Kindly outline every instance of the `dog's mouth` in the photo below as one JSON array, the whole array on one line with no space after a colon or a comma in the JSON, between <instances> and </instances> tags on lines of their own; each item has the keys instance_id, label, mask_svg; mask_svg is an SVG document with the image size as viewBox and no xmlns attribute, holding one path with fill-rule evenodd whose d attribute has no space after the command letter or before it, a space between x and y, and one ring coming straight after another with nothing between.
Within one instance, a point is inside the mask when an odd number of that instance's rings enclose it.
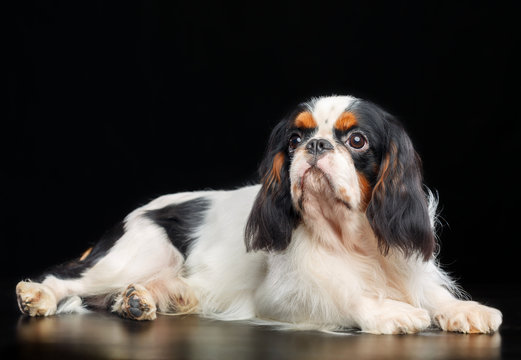
<instances>
[{"instance_id":1,"label":"dog's mouth","mask_svg":"<svg viewBox=\"0 0 521 360\"><path fill-rule=\"evenodd\" d=\"M302 211L304 208L304 200L310 198L315 198L321 202L331 199L342 204L350 210L351 206L347 200L340 198L331 176L317 166L313 165L306 169L300 180L300 196L298 202L299 207Z\"/></svg>"},{"instance_id":2,"label":"dog's mouth","mask_svg":"<svg viewBox=\"0 0 521 360\"><path fill-rule=\"evenodd\" d=\"M307 187L312 187L312 189L320 191L321 190L327 190L322 188L325 187L334 192L335 188L329 175L317 166L316 165L312 165L305 171L301 178L300 182L300 186L302 191Z\"/></svg>"}]
</instances>

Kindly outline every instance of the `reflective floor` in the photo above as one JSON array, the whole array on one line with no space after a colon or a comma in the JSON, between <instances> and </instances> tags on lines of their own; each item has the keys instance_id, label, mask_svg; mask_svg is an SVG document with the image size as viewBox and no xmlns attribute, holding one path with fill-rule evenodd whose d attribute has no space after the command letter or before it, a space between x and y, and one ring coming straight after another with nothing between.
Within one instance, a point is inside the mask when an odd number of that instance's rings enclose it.
<instances>
[{"instance_id":1,"label":"reflective floor","mask_svg":"<svg viewBox=\"0 0 521 360\"><path fill-rule=\"evenodd\" d=\"M504 288L489 304L499 307L504 312L505 322L500 332L492 335L467 335L446 333L434 330L415 335L388 336L351 333L338 335L313 332L278 331L268 327L257 326L244 323L212 321L194 316L159 316L155 322L138 322L127 320L105 313L96 312L85 315L66 315L44 318L28 318L17 314L16 304L11 296L4 297L2 310L10 309L5 314L2 329L2 359L12 358L35 359L180 359L402 359L521 359L521 314L518 308L521 298L518 292Z\"/></svg>"}]
</instances>

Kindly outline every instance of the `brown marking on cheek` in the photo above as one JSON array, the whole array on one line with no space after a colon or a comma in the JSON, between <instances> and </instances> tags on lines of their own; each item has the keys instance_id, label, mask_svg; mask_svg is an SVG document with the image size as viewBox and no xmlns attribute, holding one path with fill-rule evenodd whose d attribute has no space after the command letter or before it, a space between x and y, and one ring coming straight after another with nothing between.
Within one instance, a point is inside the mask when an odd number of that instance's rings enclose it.
<instances>
[{"instance_id":1,"label":"brown marking on cheek","mask_svg":"<svg viewBox=\"0 0 521 360\"><path fill-rule=\"evenodd\" d=\"M296 118L294 122L295 127L303 129L312 129L317 127L317 124L313 117L311 113L306 111L299 114Z\"/></svg>"},{"instance_id":2,"label":"brown marking on cheek","mask_svg":"<svg viewBox=\"0 0 521 360\"><path fill-rule=\"evenodd\" d=\"M280 173L282 166L284 162L284 154L281 152L279 152L275 157L273 163L272 172L276 178L277 182L281 183L281 177Z\"/></svg>"},{"instance_id":3,"label":"brown marking on cheek","mask_svg":"<svg viewBox=\"0 0 521 360\"><path fill-rule=\"evenodd\" d=\"M91 247L87 249L81 256L79 260L80 261L84 261L90 254L93 248L94 247Z\"/></svg>"},{"instance_id":4,"label":"brown marking on cheek","mask_svg":"<svg viewBox=\"0 0 521 360\"><path fill-rule=\"evenodd\" d=\"M281 171L284 161L285 157L283 153L281 152L280 152L275 155L271 169L267 175L265 180L266 188L270 188L272 184L275 180L277 183L281 183Z\"/></svg>"},{"instance_id":5,"label":"brown marking on cheek","mask_svg":"<svg viewBox=\"0 0 521 360\"><path fill-rule=\"evenodd\" d=\"M380 169L380 176L377 182L374 187L374 191L377 191L381 189L383 191L385 190L385 186L384 181L387 177L389 172L390 164L390 155L386 154L382 165Z\"/></svg>"},{"instance_id":6,"label":"brown marking on cheek","mask_svg":"<svg viewBox=\"0 0 521 360\"><path fill-rule=\"evenodd\" d=\"M366 177L362 174L358 172L358 180L360 189L361 197L361 201L360 205L362 212L363 210L364 212L368 205L371 198L372 190L369 182Z\"/></svg>"},{"instance_id":7,"label":"brown marking on cheek","mask_svg":"<svg viewBox=\"0 0 521 360\"><path fill-rule=\"evenodd\" d=\"M358 124L356 117L352 112L345 112L340 115L340 116L336 121L334 126L336 130L342 131L346 131L355 126Z\"/></svg>"},{"instance_id":8,"label":"brown marking on cheek","mask_svg":"<svg viewBox=\"0 0 521 360\"><path fill-rule=\"evenodd\" d=\"M397 161L391 161L391 156L396 159L397 153L397 149L395 144L391 142L389 152L385 156L384 160L380 168L380 173L379 178L377 182L374 187L374 191L379 191L381 187L381 192L385 191L385 183L390 175L391 169L395 174L397 170Z\"/></svg>"}]
</instances>

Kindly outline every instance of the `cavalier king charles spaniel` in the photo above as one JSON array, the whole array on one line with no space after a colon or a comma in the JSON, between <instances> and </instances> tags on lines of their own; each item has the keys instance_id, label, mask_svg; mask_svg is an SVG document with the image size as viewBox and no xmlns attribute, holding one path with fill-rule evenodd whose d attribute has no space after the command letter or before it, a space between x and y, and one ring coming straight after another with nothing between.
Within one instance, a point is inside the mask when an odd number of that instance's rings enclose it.
<instances>
[{"instance_id":1,"label":"cavalier king charles spaniel","mask_svg":"<svg viewBox=\"0 0 521 360\"><path fill-rule=\"evenodd\" d=\"M53 268L38 279L19 282L16 289L20 311L31 316L44 316L84 309L82 304L106 308L126 318L138 320L153 320L157 313L196 314L224 320L244 320L272 324L286 324L293 328L326 330L355 329L374 334L416 333L436 324L441 330L468 333L491 333L498 329L502 321L502 312L473 301L467 301L454 283L439 267L436 261L435 217L437 199L423 186L420 160L406 132L395 118L374 104L349 96L318 97L299 105L293 113L275 126L270 137L265 157L260 166L261 183L228 191L198 191L163 196L134 211L79 258Z\"/></svg>"}]
</instances>

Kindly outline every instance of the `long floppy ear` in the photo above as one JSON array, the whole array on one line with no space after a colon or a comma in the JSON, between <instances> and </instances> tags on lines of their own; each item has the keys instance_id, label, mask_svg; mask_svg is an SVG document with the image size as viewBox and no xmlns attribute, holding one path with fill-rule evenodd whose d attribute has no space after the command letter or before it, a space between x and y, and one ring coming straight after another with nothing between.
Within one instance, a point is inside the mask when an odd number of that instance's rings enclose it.
<instances>
[{"instance_id":1,"label":"long floppy ear","mask_svg":"<svg viewBox=\"0 0 521 360\"><path fill-rule=\"evenodd\" d=\"M247 222L245 232L246 250L284 250L290 243L292 232L298 221L299 217L293 206L290 189L289 168L289 158L287 152L287 136L286 131L287 121L281 121L274 129L271 134L266 155L260 166L259 171L261 178L261 188L254 203Z\"/></svg>"},{"instance_id":2,"label":"long floppy ear","mask_svg":"<svg viewBox=\"0 0 521 360\"><path fill-rule=\"evenodd\" d=\"M384 147L378 176L366 214L379 242L380 248L385 255L393 247L401 249L406 256L419 252L426 261L432 256L435 245L435 238L429 215L429 209L426 195L423 190L421 164L420 159L413 147L412 143L405 131L390 115L385 113L388 136L387 143Z\"/></svg>"}]
</instances>

